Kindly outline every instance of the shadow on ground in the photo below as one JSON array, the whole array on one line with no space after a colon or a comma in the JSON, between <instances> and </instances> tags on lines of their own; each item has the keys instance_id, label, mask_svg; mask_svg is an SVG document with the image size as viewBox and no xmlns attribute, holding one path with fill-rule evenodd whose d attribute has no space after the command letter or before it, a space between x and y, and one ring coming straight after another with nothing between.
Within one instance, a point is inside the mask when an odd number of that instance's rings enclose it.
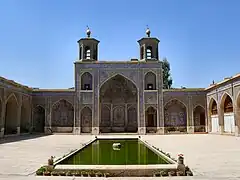
<instances>
[{"instance_id":1,"label":"shadow on ground","mask_svg":"<svg viewBox=\"0 0 240 180\"><path fill-rule=\"evenodd\" d=\"M24 134L26 135L12 136L0 138L0 144L2 144L14 142L26 140L33 139L46 136L50 136L46 134Z\"/></svg>"}]
</instances>

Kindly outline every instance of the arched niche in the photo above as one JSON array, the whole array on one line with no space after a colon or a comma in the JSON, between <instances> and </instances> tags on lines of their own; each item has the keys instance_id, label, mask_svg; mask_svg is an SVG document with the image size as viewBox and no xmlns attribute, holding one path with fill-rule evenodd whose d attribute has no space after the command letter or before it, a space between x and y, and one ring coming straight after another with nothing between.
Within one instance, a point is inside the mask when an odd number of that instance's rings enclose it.
<instances>
[{"instance_id":1,"label":"arched niche","mask_svg":"<svg viewBox=\"0 0 240 180\"><path fill-rule=\"evenodd\" d=\"M156 90L156 76L153 72L149 72L145 74L144 83L145 81L145 90Z\"/></svg>"},{"instance_id":2,"label":"arched niche","mask_svg":"<svg viewBox=\"0 0 240 180\"><path fill-rule=\"evenodd\" d=\"M86 72L82 74L81 77L81 90L92 90L93 79L91 74L88 72Z\"/></svg>"},{"instance_id":3,"label":"arched niche","mask_svg":"<svg viewBox=\"0 0 240 180\"><path fill-rule=\"evenodd\" d=\"M176 99L172 99L165 105L164 110L164 125L167 132L175 131L186 132L187 130L187 109L185 105L180 101Z\"/></svg>"},{"instance_id":4,"label":"arched niche","mask_svg":"<svg viewBox=\"0 0 240 180\"><path fill-rule=\"evenodd\" d=\"M220 130L219 123L218 112L218 108L216 100L212 98L210 101L209 106L209 113L210 117L209 115L211 125L211 129L210 131L214 133L218 133Z\"/></svg>"},{"instance_id":5,"label":"arched niche","mask_svg":"<svg viewBox=\"0 0 240 180\"><path fill-rule=\"evenodd\" d=\"M195 107L193 112L194 124L194 132L206 132L206 124L205 109L201 106L199 105Z\"/></svg>"},{"instance_id":6,"label":"arched niche","mask_svg":"<svg viewBox=\"0 0 240 180\"><path fill-rule=\"evenodd\" d=\"M62 99L58 101L52 106L52 113L51 123L52 129L53 131L62 132L71 132L73 131L74 121L74 108L72 104L66 100L64 99Z\"/></svg>"},{"instance_id":7,"label":"arched niche","mask_svg":"<svg viewBox=\"0 0 240 180\"><path fill-rule=\"evenodd\" d=\"M45 123L45 109L41 106L36 106L33 111L33 131L35 132L44 133Z\"/></svg>"},{"instance_id":8,"label":"arched niche","mask_svg":"<svg viewBox=\"0 0 240 180\"><path fill-rule=\"evenodd\" d=\"M235 133L235 120L233 110L233 102L231 97L226 93L222 96L220 107L221 107L221 114L220 114L223 118L223 126L224 132L229 133Z\"/></svg>"},{"instance_id":9,"label":"arched niche","mask_svg":"<svg viewBox=\"0 0 240 180\"><path fill-rule=\"evenodd\" d=\"M91 133L92 131L92 110L88 107L87 106L85 107L81 110L81 133Z\"/></svg>"},{"instance_id":10,"label":"arched niche","mask_svg":"<svg viewBox=\"0 0 240 180\"><path fill-rule=\"evenodd\" d=\"M100 124L102 131L106 132L130 132L134 131L137 132L137 112L136 110L138 98L137 93L138 93L137 88L133 82L127 78L122 75L118 74L105 81L100 88L100 109L101 107L100 114L101 119ZM110 113L106 108L107 105L110 109ZM105 127L107 124L111 125L109 127ZM134 117L130 121L129 117ZM128 109L129 106L132 106L132 108ZM102 113L108 114L103 116ZM102 130L104 126L106 130ZM105 116L109 116L109 113L111 118Z\"/></svg>"},{"instance_id":11,"label":"arched niche","mask_svg":"<svg viewBox=\"0 0 240 180\"><path fill-rule=\"evenodd\" d=\"M157 110L153 107L148 107L146 111L145 112L145 119L146 129L147 133L156 132L157 128Z\"/></svg>"},{"instance_id":12,"label":"arched niche","mask_svg":"<svg viewBox=\"0 0 240 180\"><path fill-rule=\"evenodd\" d=\"M5 124L4 133L5 135L12 134L17 134L17 129L18 125L19 125L17 121L18 119L18 102L16 96L13 94L11 94L8 98L6 103L5 120Z\"/></svg>"}]
</instances>

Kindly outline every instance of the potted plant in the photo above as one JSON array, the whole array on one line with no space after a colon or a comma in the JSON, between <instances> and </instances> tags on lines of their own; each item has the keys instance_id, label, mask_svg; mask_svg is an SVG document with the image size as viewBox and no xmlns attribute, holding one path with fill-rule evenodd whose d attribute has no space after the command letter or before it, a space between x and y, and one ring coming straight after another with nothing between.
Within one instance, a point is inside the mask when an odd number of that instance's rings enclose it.
<instances>
[{"instance_id":1,"label":"potted plant","mask_svg":"<svg viewBox=\"0 0 240 180\"><path fill-rule=\"evenodd\" d=\"M69 172L66 172L66 176L73 176L73 173L71 171L67 171Z\"/></svg>"},{"instance_id":2,"label":"potted plant","mask_svg":"<svg viewBox=\"0 0 240 180\"><path fill-rule=\"evenodd\" d=\"M184 174L184 172L182 171L177 171L177 176L183 176Z\"/></svg>"},{"instance_id":3,"label":"potted plant","mask_svg":"<svg viewBox=\"0 0 240 180\"><path fill-rule=\"evenodd\" d=\"M51 174L51 172L50 171L47 171L43 172L43 175L46 176L50 176Z\"/></svg>"},{"instance_id":4,"label":"potted plant","mask_svg":"<svg viewBox=\"0 0 240 180\"><path fill-rule=\"evenodd\" d=\"M94 171L89 171L88 173L89 177L95 177L96 175Z\"/></svg>"},{"instance_id":5,"label":"potted plant","mask_svg":"<svg viewBox=\"0 0 240 180\"><path fill-rule=\"evenodd\" d=\"M104 175L100 172L97 172L96 175L96 177L102 177Z\"/></svg>"},{"instance_id":6,"label":"potted plant","mask_svg":"<svg viewBox=\"0 0 240 180\"><path fill-rule=\"evenodd\" d=\"M108 173L104 173L104 177L110 177L110 174Z\"/></svg>"},{"instance_id":7,"label":"potted plant","mask_svg":"<svg viewBox=\"0 0 240 180\"><path fill-rule=\"evenodd\" d=\"M48 160L48 166L53 166L54 162L53 160L54 158L52 155Z\"/></svg>"},{"instance_id":8,"label":"potted plant","mask_svg":"<svg viewBox=\"0 0 240 180\"><path fill-rule=\"evenodd\" d=\"M61 176L66 176L66 172L64 171L60 171L59 174Z\"/></svg>"},{"instance_id":9,"label":"potted plant","mask_svg":"<svg viewBox=\"0 0 240 180\"><path fill-rule=\"evenodd\" d=\"M88 177L88 173L84 171L82 171L81 174L82 177Z\"/></svg>"},{"instance_id":10,"label":"potted plant","mask_svg":"<svg viewBox=\"0 0 240 180\"><path fill-rule=\"evenodd\" d=\"M160 175L163 177L168 176L168 174L166 170L162 170L161 172L160 170Z\"/></svg>"},{"instance_id":11,"label":"potted plant","mask_svg":"<svg viewBox=\"0 0 240 180\"><path fill-rule=\"evenodd\" d=\"M171 176L176 176L176 172L172 170L168 172L168 175Z\"/></svg>"},{"instance_id":12,"label":"potted plant","mask_svg":"<svg viewBox=\"0 0 240 180\"><path fill-rule=\"evenodd\" d=\"M155 172L154 175L156 177L160 177L161 176L159 172Z\"/></svg>"},{"instance_id":13,"label":"potted plant","mask_svg":"<svg viewBox=\"0 0 240 180\"><path fill-rule=\"evenodd\" d=\"M186 171L186 175L189 176L193 176L193 173L189 170L190 171Z\"/></svg>"},{"instance_id":14,"label":"potted plant","mask_svg":"<svg viewBox=\"0 0 240 180\"><path fill-rule=\"evenodd\" d=\"M52 171L51 174L53 176L59 176L59 173L56 171Z\"/></svg>"},{"instance_id":15,"label":"potted plant","mask_svg":"<svg viewBox=\"0 0 240 180\"><path fill-rule=\"evenodd\" d=\"M77 176L78 177L82 175L81 172L77 171L75 173L74 171L74 176Z\"/></svg>"},{"instance_id":16,"label":"potted plant","mask_svg":"<svg viewBox=\"0 0 240 180\"><path fill-rule=\"evenodd\" d=\"M36 173L36 175L40 176L43 175L43 171L41 170L37 170Z\"/></svg>"}]
</instances>

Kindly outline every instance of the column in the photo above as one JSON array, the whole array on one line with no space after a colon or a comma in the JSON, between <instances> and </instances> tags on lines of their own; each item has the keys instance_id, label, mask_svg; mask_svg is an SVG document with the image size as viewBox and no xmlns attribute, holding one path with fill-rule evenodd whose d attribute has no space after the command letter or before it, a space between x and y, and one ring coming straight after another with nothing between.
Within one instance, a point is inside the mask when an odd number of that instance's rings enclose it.
<instances>
[{"instance_id":1,"label":"column","mask_svg":"<svg viewBox=\"0 0 240 180\"><path fill-rule=\"evenodd\" d=\"M75 95L74 104L74 124L73 133L76 134L81 134L81 123L80 116L81 118L80 112L81 114L80 107L80 103L79 99L80 99L79 95L78 90Z\"/></svg>"},{"instance_id":2,"label":"column","mask_svg":"<svg viewBox=\"0 0 240 180\"><path fill-rule=\"evenodd\" d=\"M139 89L138 94L138 133L141 134L146 134L146 129L145 120L144 116L145 118L144 102L144 80L143 82L144 77L144 73L142 69L139 69L138 72L138 80L139 84L138 91Z\"/></svg>"},{"instance_id":3,"label":"column","mask_svg":"<svg viewBox=\"0 0 240 180\"><path fill-rule=\"evenodd\" d=\"M52 110L51 103L52 105L51 100L51 98L50 97L46 97L45 100L46 109L45 110L45 127L44 129L45 133L50 134L48 133L52 133L51 126L51 108Z\"/></svg>"},{"instance_id":4,"label":"column","mask_svg":"<svg viewBox=\"0 0 240 180\"><path fill-rule=\"evenodd\" d=\"M237 100L235 104L234 102L234 109L233 107L234 113L235 127L235 136L240 136L240 109L237 105Z\"/></svg>"},{"instance_id":5,"label":"column","mask_svg":"<svg viewBox=\"0 0 240 180\"><path fill-rule=\"evenodd\" d=\"M219 102L218 104L218 112L219 126L219 134L223 134L224 132L224 112L221 107Z\"/></svg>"},{"instance_id":6,"label":"column","mask_svg":"<svg viewBox=\"0 0 240 180\"><path fill-rule=\"evenodd\" d=\"M128 113L127 104L125 104L125 130L129 129L127 128L128 126L128 115L127 111Z\"/></svg>"},{"instance_id":7,"label":"column","mask_svg":"<svg viewBox=\"0 0 240 180\"><path fill-rule=\"evenodd\" d=\"M160 68L157 72L157 76L156 81L158 93L158 98L157 115L157 134L164 134L165 130L164 129L164 111L163 96L162 87L163 89L162 73L162 68Z\"/></svg>"},{"instance_id":8,"label":"column","mask_svg":"<svg viewBox=\"0 0 240 180\"><path fill-rule=\"evenodd\" d=\"M22 101L22 96L20 96L19 101L19 103L17 109L17 125L16 123L17 131L18 136L20 134L21 120L21 115Z\"/></svg>"},{"instance_id":9,"label":"column","mask_svg":"<svg viewBox=\"0 0 240 180\"><path fill-rule=\"evenodd\" d=\"M6 106L5 102L2 101L1 103L1 107L2 107L0 110L1 110L0 125L0 137L3 137L4 136L4 132L5 120L5 112Z\"/></svg>"},{"instance_id":10,"label":"column","mask_svg":"<svg viewBox=\"0 0 240 180\"><path fill-rule=\"evenodd\" d=\"M113 123L113 104L111 104L110 107L110 128L112 131Z\"/></svg>"},{"instance_id":11,"label":"column","mask_svg":"<svg viewBox=\"0 0 240 180\"><path fill-rule=\"evenodd\" d=\"M92 124L92 134L96 135L99 134L99 111L100 107L99 96L99 69L94 69L93 74L93 102L92 111L93 115Z\"/></svg>"},{"instance_id":12,"label":"column","mask_svg":"<svg viewBox=\"0 0 240 180\"><path fill-rule=\"evenodd\" d=\"M187 109L187 133L191 134L194 133L194 123L193 112L193 108L192 97L190 94L188 97L188 107L186 107Z\"/></svg>"}]
</instances>

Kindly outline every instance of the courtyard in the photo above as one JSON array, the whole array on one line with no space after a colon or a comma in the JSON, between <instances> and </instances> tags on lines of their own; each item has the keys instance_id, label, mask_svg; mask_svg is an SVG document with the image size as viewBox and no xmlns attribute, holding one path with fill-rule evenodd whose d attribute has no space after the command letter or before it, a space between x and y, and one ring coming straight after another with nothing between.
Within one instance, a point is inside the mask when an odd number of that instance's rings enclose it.
<instances>
[{"instance_id":1,"label":"courtyard","mask_svg":"<svg viewBox=\"0 0 240 180\"><path fill-rule=\"evenodd\" d=\"M146 135L142 136L142 139L146 140L151 144L165 151L170 153L172 157L177 158L177 155L181 153L185 155L185 164L189 166L194 173L194 177L173 177L168 179L235 179L240 178L240 137L205 134L193 134L189 135L185 134L186 135ZM95 136L87 135L59 135L39 136L27 136L13 137L0 140L0 179L76 179L80 179L82 178L66 177L35 177L35 171L42 165L47 164L47 161L50 156L60 157L72 150L81 147L81 144L89 141ZM104 135L111 137L128 136L136 137L135 135ZM128 178L125 179L147 179L145 178ZM107 178L110 179L121 179L119 178ZM105 178L97 178L101 180ZM148 178L152 180L156 178Z\"/></svg>"}]
</instances>

